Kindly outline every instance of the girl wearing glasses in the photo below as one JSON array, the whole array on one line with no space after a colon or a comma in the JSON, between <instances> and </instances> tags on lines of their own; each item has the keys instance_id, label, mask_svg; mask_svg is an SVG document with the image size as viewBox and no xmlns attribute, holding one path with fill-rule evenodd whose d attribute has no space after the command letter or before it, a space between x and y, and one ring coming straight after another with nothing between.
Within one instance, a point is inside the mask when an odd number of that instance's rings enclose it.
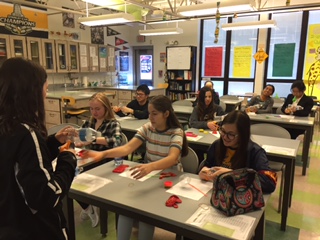
<instances>
[{"instance_id":1,"label":"girl wearing glasses","mask_svg":"<svg viewBox=\"0 0 320 240\"><path fill-rule=\"evenodd\" d=\"M188 148L185 135L179 122L174 113L170 99L162 95L153 97L148 106L149 116L150 121L141 127L133 138L125 145L112 149L100 152L88 151L84 153L83 158L88 158L90 157L97 161L106 158L118 157L120 156L127 155L133 152L144 143L146 143L146 155L147 163L138 165L132 168L132 176L136 179L140 179L152 171L166 169L177 165L181 156L186 156L188 152ZM133 223L133 219L125 216L120 215L119 217L117 231L117 238L121 240L128 240L130 239ZM153 239L154 226L139 221L139 239Z\"/></svg>"},{"instance_id":2,"label":"girl wearing glasses","mask_svg":"<svg viewBox=\"0 0 320 240\"><path fill-rule=\"evenodd\" d=\"M275 174L270 169L266 153L264 149L250 139L250 119L246 113L241 111L231 111L223 120L219 130L220 138L213 143L208 150L207 158L202 169L199 174L200 178L204 180L211 181L220 174L236 169L248 167L257 171L260 179L262 190L265 193L270 193L274 191L276 186L276 179Z\"/></svg>"}]
</instances>

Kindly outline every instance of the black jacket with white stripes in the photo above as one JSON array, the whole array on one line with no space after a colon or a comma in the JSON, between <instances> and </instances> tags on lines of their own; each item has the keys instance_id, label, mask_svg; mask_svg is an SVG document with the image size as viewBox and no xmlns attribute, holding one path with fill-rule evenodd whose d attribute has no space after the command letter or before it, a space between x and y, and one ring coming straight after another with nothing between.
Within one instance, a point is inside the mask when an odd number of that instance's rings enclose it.
<instances>
[{"instance_id":1,"label":"black jacket with white stripes","mask_svg":"<svg viewBox=\"0 0 320 240\"><path fill-rule=\"evenodd\" d=\"M38 132L30 130L28 126L24 125L20 125L11 136L0 136L0 187L1 191L0 198L0 239L9 240L17 239L22 240L58 240L67 239L66 224L65 216L63 216L61 200L67 193L74 177L76 163L76 159L75 155L67 151L59 154L58 148L61 144L56 140L54 136L50 136L45 140ZM52 164L52 160L57 157L57 163L55 171L53 171Z\"/></svg>"}]
</instances>

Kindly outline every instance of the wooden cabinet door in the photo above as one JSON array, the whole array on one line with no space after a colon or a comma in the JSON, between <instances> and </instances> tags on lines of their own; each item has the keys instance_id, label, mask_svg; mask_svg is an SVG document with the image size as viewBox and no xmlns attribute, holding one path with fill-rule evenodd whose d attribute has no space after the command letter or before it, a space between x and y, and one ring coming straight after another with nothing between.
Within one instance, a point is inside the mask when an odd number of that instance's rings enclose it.
<instances>
[{"instance_id":1,"label":"wooden cabinet door","mask_svg":"<svg viewBox=\"0 0 320 240\"><path fill-rule=\"evenodd\" d=\"M22 57L27 58L26 40L25 37L19 36L10 35L9 40L10 38L10 43L11 57Z\"/></svg>"},{"instance_id":2,"label":"wooden cabinet door","mask_svg":"<svg viewBox=\"0 0 320 240\"><path fill-rule=\"evenodd\" d=\"M99 60L98 49L98 45L94 44L89 44L89 59L90 71L93 72L98 72L99 70Z\"/></svg>"},{"instance_id":3,"label":"wooden cabinet door","mask_svg":"<svg viewBox=\"0 0 320 240\"><path fill-rule=\"evenodd\" d=\"M80 65L80 72L88 72L89 70L89 59L88 48L88 44L84 43L79 43L79 49Z\"/></svg>"},{"instance_id":4,"label":"wooden cabinet door","mask_svg":"<svg viewBox=\"0 0 320 240\"><path fill-rule=\"evenodd\" d=\"M27 42L27 51L28 59L32 60L32 61L37 63L43 66L43 62L41 44L41 40L40 38L28 37L26 38Z\"/></svg>"},{"instance_id":5,"label":"wooden cabinet door","mask_svg":"<svg viewBox=\"0 0 320 240\"><path fill-rule=\"evenodd\" d=\"M68 68L69 72L79 72L80 67L79 64L79 56L78 43L74 42L68 42L68 52L69 62L68 60L69 65Z\"/></svg>"},{"instance_id":6,"label":"wooden cabinet door","mask_svg":"<svg viewBox=\"0 0 320 240\"><path fill-rule=\"evenodd\" d=\"M52 73L56 72L56 62L55 51L55 47L54 40L46 39L41 39L42 54L43 66L45 68L48 73Z\"/></svg>"},{"instance_id":7,"label":"wooden cabinet door","mask_svg":"<svg viewBox=\"0 0 320 240\"><path fill-rule=\"evenodd\" d=\"M0 34L0 67L1 67L4 61L11 57L9 40L9 36L7 35Z\"/></svg>"},{"instance_id":8,"label":"wooden cabinet door","mask_svg":"<svg viewBox=\"0 0 320 240\"><path fill-rule=\"evenodd\" d=\"M60 40L56 40L55 42L56 50L57 72L61 73L65 73L68 72L68 64L67 47L67 41Z\"/></svg>"}]
</instances>

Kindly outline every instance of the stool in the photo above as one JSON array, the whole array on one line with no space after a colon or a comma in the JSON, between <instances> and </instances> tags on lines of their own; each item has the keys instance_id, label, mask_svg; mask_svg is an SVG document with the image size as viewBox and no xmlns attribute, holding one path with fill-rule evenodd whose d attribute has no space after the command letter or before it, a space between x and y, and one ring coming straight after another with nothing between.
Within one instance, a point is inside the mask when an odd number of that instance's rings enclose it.
<instances>
[{"instance_id":1,"label":"stool","mask_svg":"<svg viewBox=\"0 0 320 240\"><path fill-rule=\"evenodd\" d=\"M66 122L67 124L69 119L72 117L76 117L77 123L78 126L78 119L82 119L79 116L85 113L86 112L88 112L88 110L82 109L75 109L71 108L71 109L68 107L72 107L76 102L74 98L72 97L67 96L63 96L62 95L61 100L64 106L63 107L64 114Z\"/></svg>"}]
</instances>

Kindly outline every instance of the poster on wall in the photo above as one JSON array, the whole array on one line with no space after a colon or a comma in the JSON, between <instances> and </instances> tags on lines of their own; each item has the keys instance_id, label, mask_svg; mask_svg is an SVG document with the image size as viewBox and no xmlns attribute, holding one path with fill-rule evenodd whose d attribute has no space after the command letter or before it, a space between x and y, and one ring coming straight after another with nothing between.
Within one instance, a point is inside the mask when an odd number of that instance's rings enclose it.
<instances>
[{"instance_id":1,"label":"poster on wall","mask_svg":"<svg viewBox=\"0 0 320 240\"><path fill-rule=\"evenodd\" d=\"M287 43L285 44L276 44L275 43L274 48L273 69L272 74L273 77L292 77L293 73L294 54L295 48L295 43Z\"/></svg>"},{"instance_id":2,"label":"poster on wall","mask_svg":"<svg viewBox=\"0 0 320 240\"><path fill-rule=\"evenodd\" d=\"M143 80L152 80L152 55L140 55L140 79Z\"/></svg>"},{"instance_id":3,"label":"poster on wall","mask_svg":"<svg viewBox=\"0 0 320 240\"><path fill-rule=\"evenodd\" d=\"M3 3L0 2L0 9L1 7L0 16L0 23L1 21L0 29L0 33L18 35L26 36L25 35L43 38L48 38L48 16L46 10L39 9L35 9L30 7L26 7L16 3L13 4Z\"/></svg>"},{"instance_id":4,"label":"poster on wall","mask_svg":"<svg viewBox=\"0 0 320 240\"><path fill-rule=\"evenodd\" d=\"M304 75L304 80L307 80L308 93L315 96L318 95L319 97L320 84L318 84L318 90L314 88L315 82L319 83L320 81L320 24L311 24L313 25L309 25L308 34L308 38L307 42L305 58ZM311 89L308 88L310 87Z\"/></svg>"},{"instance_id":5,"label":"poster on wall","mask_svg":"<svg viewBox=\"0 0 320 240\"><path fill-rule=\"evenodd\" d=\"M91 27L91 43L94 44L104 44L104 27Z\"/></svg>"},{"instance_id":6,"label":"poster on wall","mask_svg":"<svg viewBox=\"0 0 320 240\"><path fill-rule=\"evenodd\" d=\"M253 51L253 47L251 46L241 46L237 47L234 47L234 51L233 70L233 77L244 78L250 78L251 74L251 68Z\"/></svg>"},{"instance_id":7,"label":"poster on wall","mask_svg":"<svg viewBox=\"0 0 320 240\"><path fill-rule=\"evenodd\" d=\"M75 26L74 14L72 13L68 13L64 12L62 13L63 25L65 27L74 28ZM68 8L63 7L63 8L68 9Z\"/></svg>"},{"instance_id":8,"label":"poster on wall","mask_svg":"<svg viewBox=\"0 0 320 240\"><path fill-rule=\"evenodd\" d=\"M121 51L119 52L120 64L120 71L129 71L129 59L128 52L125 52Z\"/></svg>"},{"instance_id":9,"label":"poster on wall","mask_svg":"<svg viewBox=\"0 0 320 240\"><path fill-rule=\"evenodd\" d=\"M160 55L160 62L165 62L166 56L166 52L161 52Z\"/></svg>"},{"instance_id":10,"label":"poster on wall","mask_svg":"<svg viewBox=\"0 0 320 240\"><path fill-rule=\"evenodd\" d=\"M223 51L223 47L206 47L205 50L205 61L204 72L205 72L204 76L206 77L210 77L212 76L217 77L221 77L222 75L222 65Z\"/></svg>"}]
</instances>

